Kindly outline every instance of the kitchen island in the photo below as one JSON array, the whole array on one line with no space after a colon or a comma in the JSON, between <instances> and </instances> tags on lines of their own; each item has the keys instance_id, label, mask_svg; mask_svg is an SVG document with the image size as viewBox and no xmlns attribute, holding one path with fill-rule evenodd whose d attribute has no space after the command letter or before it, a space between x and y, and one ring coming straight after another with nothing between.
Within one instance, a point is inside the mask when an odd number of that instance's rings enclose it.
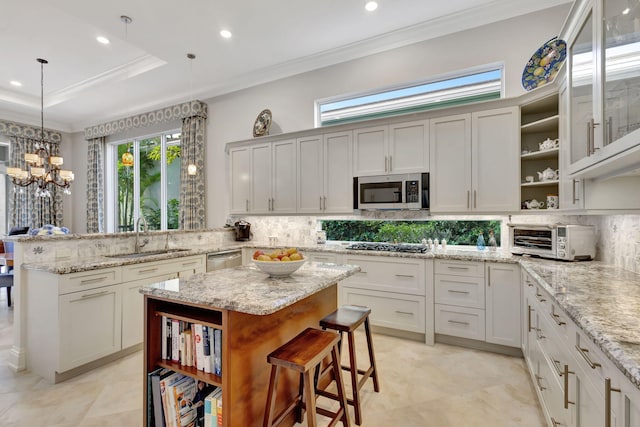
<instances>
[{"instance_id":1,"label":"kitchen island","mask_svg":"<svg viewBox=\"0 0 640 427\"><path fill-rule=\"evenodd\" d=\"M361 270L356 266L308 262L292 275L282 278L271 278L253 266L245 266L194 275L187 279L174 279L143 287L140 291L145 297L145 331L144 354L145 408L149 397L146 393L147 373L159 367L165 367L222 388L223 426L260 426L262 422L269 379L268 354L308 327L318 327L318 321L337 308L337 283ZM222 374L218 376L162 359L162 316L209 326L222 331ZM298 391L298 375L283 374L278 392L278 412ZM292 417L287 425L294 425Z\"/></svg>"}]
</instances>

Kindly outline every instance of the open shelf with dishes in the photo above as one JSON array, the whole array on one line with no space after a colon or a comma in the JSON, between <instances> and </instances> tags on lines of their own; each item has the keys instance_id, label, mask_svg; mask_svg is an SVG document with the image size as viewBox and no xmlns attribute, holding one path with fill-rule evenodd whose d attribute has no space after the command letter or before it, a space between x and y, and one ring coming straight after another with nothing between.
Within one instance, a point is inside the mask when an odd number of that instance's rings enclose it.
<instances>
[{"instance_id":1,"label":"open shelf with dishes","mask_svg":"<svg viewBox=\"0 0 640 427\"><path fill-rule=\"evenodd\" d=\"M521 191L521 210L558 209L559 181L559 113L558 94L554 93L540 98L521 106L521 125L520 130L521 154L520 159L521 181L520 185Z\"/></svg>"}]
</instances>

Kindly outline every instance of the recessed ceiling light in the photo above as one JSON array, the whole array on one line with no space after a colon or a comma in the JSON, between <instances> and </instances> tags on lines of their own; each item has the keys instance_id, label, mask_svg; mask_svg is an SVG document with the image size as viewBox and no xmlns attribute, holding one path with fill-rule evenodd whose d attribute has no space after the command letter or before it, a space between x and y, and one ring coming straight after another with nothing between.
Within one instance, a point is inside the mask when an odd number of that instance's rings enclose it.
<instances>
[{"instance_id":1,"label":"recessed ceiling light","mask_svg":"<svg viewBox=\"0 0 640 427\"><path fill-rule=\"evenodd\" d=\"M626 8L622 11L623 16L624 15L626 15L630 12L630 8L628 7Z\"/></svg>"},{"instance_id":2,"label":"recessed ceiling light","mask_svg":"<svg viewBox=\"0 0 640 427\"><path fill-rule=\"evenodd\" d=\"M105 45L110 43L109 39L103 36L98 36L96 39L99 43L104 44L106 44Z\"/></svg>"},{"instance_id":3,"label":"recessed ceiling light","mask_svg":"<svg viewBox=\"0 0 640 427\"><path fill-rule=\"evenodd\" d=\"M232 33L228 30L224 29L225 30L221 30L220 33L221 37L228 39L232 37Z\"/></svg>"},{"instance_id":4,"label":"recessed ceiling light","mask_svg":"<svg viewBox=\"0 0 640 427\"><path fill-rule=\"evenodd\" d=\"M13 80L9 82L11 83L10 84L17 87L21 87L22 85L22 83L18 81Z\"/></svg>"},{"instance_id":5,"label":"recessed ceiling light","mask_svg":"<svg viewBox=\"0 0 640 427\"><path fill-rule=\"evenodd\" d=\"M378 5L378 3L374 1L370 1L366 3L365 8L368 11L373 11L377 9Z\"/></svg>"}]
</instances>

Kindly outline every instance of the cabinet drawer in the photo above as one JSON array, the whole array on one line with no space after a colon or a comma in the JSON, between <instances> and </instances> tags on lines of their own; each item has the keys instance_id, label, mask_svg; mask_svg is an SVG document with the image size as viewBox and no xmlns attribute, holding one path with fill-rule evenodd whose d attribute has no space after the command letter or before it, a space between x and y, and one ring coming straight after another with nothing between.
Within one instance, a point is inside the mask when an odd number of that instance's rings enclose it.
<instances>
[{"instance_id":1,"label":"cabinet drawer","mask_svg":"<svg viewBox=\"0 0 640 427\"><path fill-rule=\"evenodd\" d=\"M383 291L403 293L414 295L425 295L425 260L398 259L390 260L390 257L359 256L346 255L343 259L344 264L349 264L361 266L361 272L355 274L344 281L349 287L353 287Z\"/></svg>"},{"instance_id":2,"label":"cabinet drawer","mask_svg":"<svg viewBox=\"0 0 640 427\"><path fill-rule=\"evenodd\" d=\"M110 285L122 282L121 281L121 270L120 267L109 268L69 274L60 276L59 294L61 295Z\"/></svg>"},{"instance_id":3,"label":"cabinet drawer","mask_svg":"<svg viewBox=\"0 0 640 427\"><path fill-rule=\"evenodd\" d=\"M361 305L369 307L371 310L370 320L372 325L419 333L425 333L425 298L420 296L416 296L346 287L341 287L341 305Z\"/></svg>"},{"instance_id":4,"label":"cabinet drawer","mask_svg":"<svg viewBox=\"0 0 640 427\"><path fill-rule=\"evenodd\" d=\"M435 304L435 332L447 335L485 341L485 311L481 309Z\"/></svg>"},{"instance_id":5,"label":"cabinet drawer","mask_svg":"<svg viewBox=\"0 0 640 427\"><path fill-rule=\"evenodd\" d=\"M482 262L474 262L450 260L435 260L435 274L445 274L461 276L475 277L484 278L484 268Z\"/></svg>"},{"instance_id":6,"label":"cabinet drawer","mask_svg":"<svg viewBox=\"0 0 640 427\"><path fill-rule=\"evenodd\" d=\"M305 254L309 259L310 261L315 262L333 263L337 263L339 255L334 253L314 252L305 252Z\"/></svg>"},{"instance_id":7,"label":"cabinet drawer","mask_svg":"<svg viewBox=\"0 0 640 427\"><path fill-rule=\"evenodd\" d=\"M124 282L149 278L171 273L175 273L193 269L194 270L204 268L205 263L204 256L183 257L183 258L161 261L147 262L139 264L122 266L122 274Z\"/></svg>"},{"instance_id":8,"label":"cabinet drawer","mask_svg":"<svg viewBox=\"0 0 640 427\"><path fill-rule=\"evenodd\" d=\"M466 307L477 308L481 309L485 308L485 290L483 278L473 277L464 277L435 274L435 302L441 304Z\"/></svg>"}]
</instances>

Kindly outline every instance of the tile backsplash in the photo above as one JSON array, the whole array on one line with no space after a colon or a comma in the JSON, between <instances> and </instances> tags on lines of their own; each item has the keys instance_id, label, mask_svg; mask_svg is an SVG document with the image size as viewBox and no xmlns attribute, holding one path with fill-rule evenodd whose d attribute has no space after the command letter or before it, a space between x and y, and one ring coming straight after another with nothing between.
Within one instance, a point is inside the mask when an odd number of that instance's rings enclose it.
<instances>
[{"instance_id":1,"label":"tile backsplash","mask_svg":"<svg viewBox=\"0 0 640 427\"><path fill-rule=\"evenodd\" d=\"M501 235L508 236L509 230L507 225L509 222L530 224L567 223L589 225L595 225L597 242L596 259L640 274L640 215L537 215L499 216L449 216L430 215L421 211L381 212L365 212L361 215L349 215L326 217L304 216L248 216L243 218L252 224L251 228L256 242L268 242L270 237L277 237L277 243L283 245L313 245L316 241L316 230L320 229L319 221L323 219L368 219L409 220L413 219L430 220L501 219L502 223ZM503 246L508 246L508 239L502 238Z\"/></svg>"}]
</instances>

